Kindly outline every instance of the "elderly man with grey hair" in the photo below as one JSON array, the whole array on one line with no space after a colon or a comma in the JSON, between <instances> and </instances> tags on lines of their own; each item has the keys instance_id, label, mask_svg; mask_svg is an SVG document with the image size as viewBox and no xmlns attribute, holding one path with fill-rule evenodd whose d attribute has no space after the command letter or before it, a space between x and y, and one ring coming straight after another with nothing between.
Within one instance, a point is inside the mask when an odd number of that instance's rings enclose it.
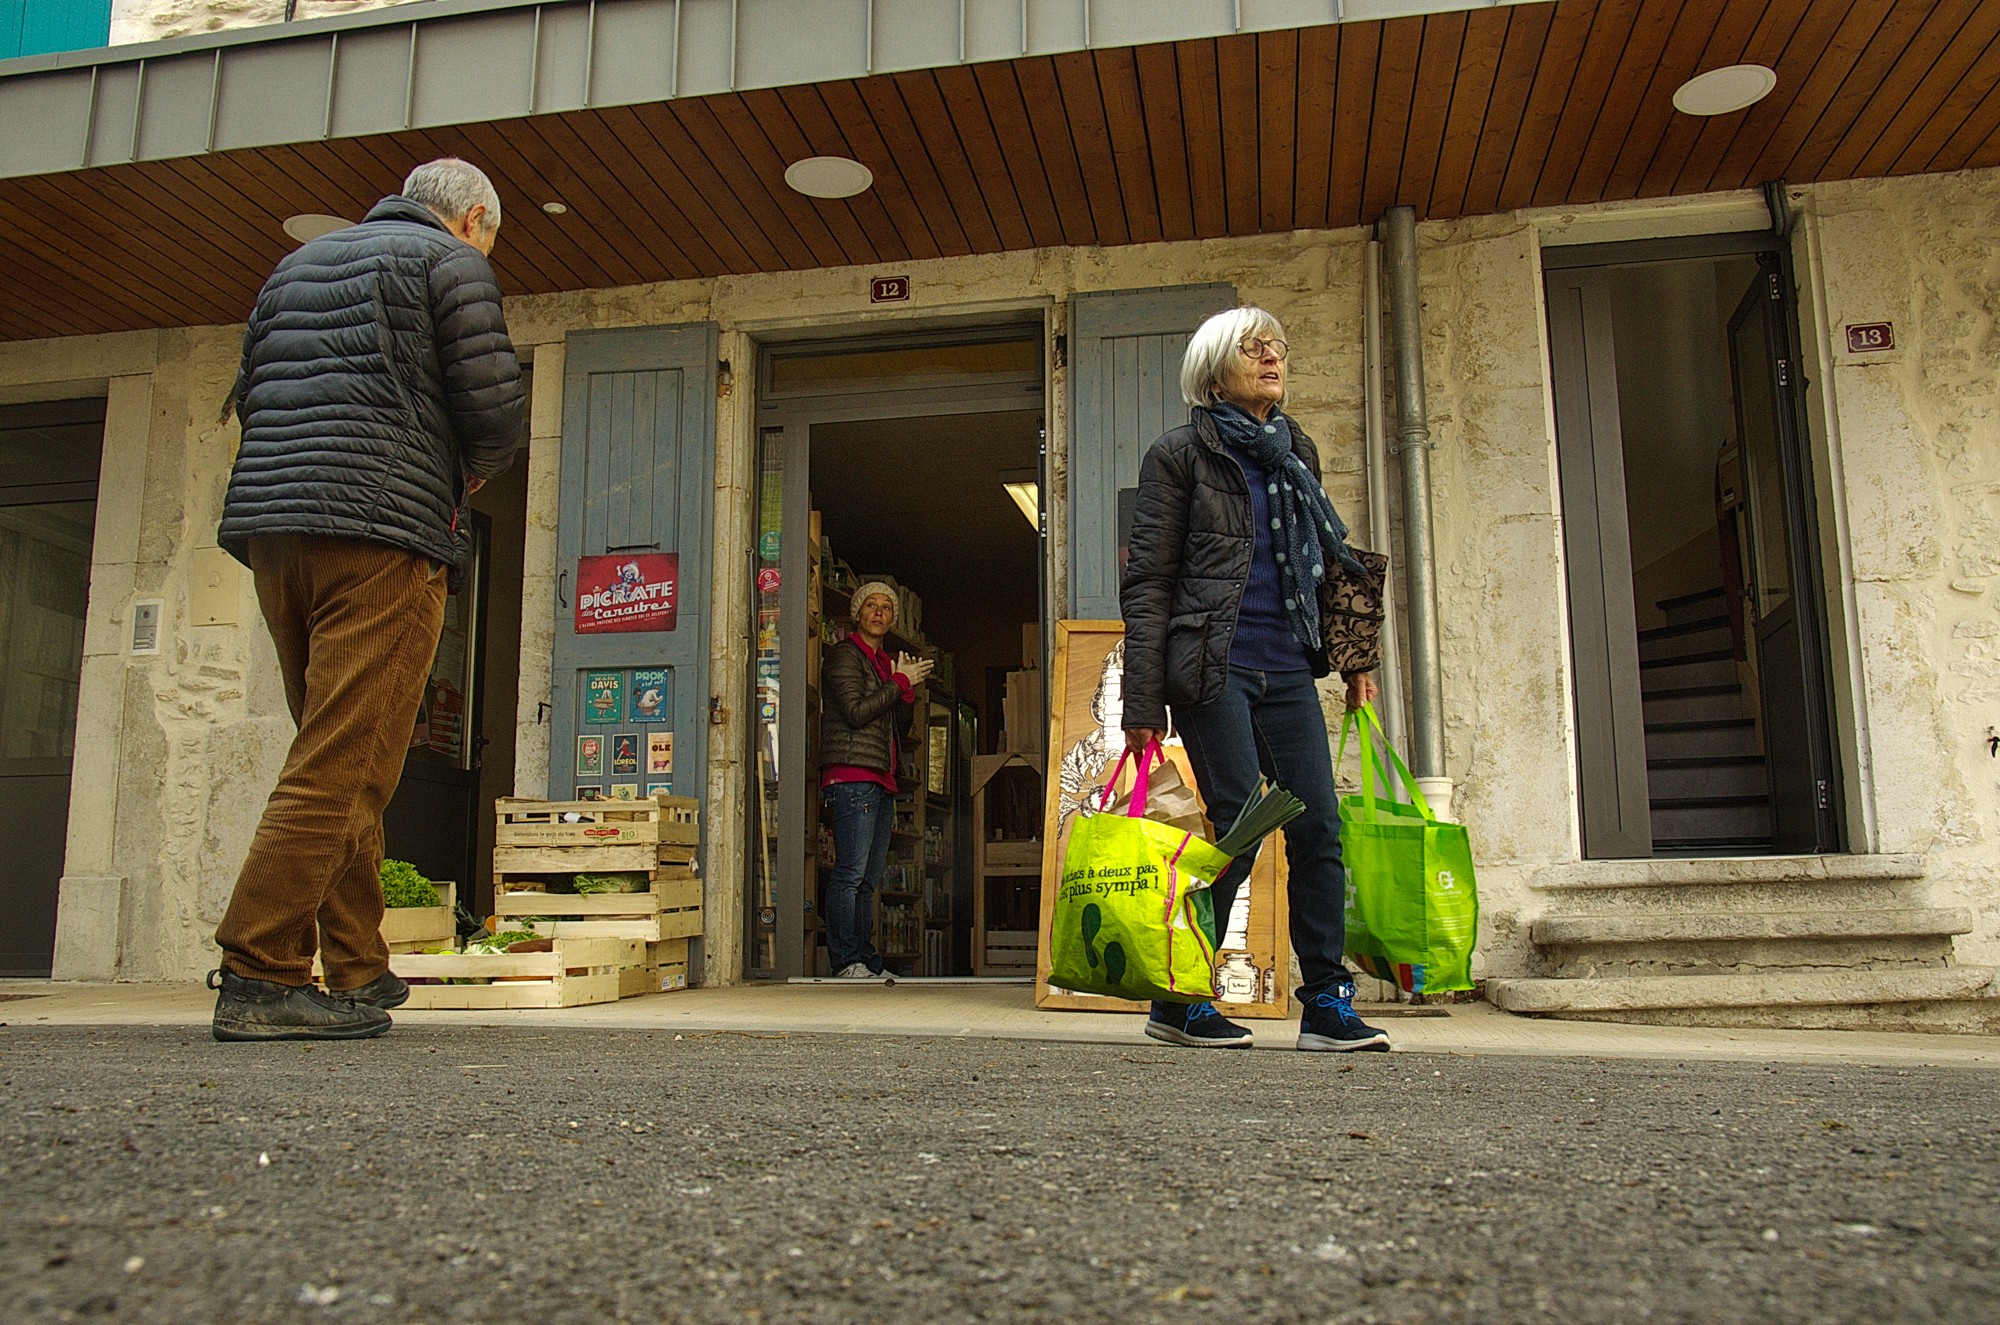
<instances>
[{"instance_id":1,"label":"elderly man with grey hair","mask_svg":"<svg viewBox=\"0 0 2000 1325\"><path fill-rule=\"evenodd\" d=\"M399 194L379 201L361 223L307 243L282 260L264 286L248 321L233 402L243 428L217 541L251 569L297 731L216 935L223 953L212 1030L218 1040L361 1038L382 1033L409 991L389 970L381 932L382 814L396 787L442 624L448 586L470 552L463 511L468 494L511 464L526 432L522 379L489 260L501 219L500 199L483 171L450 157L416 167ZM327 988L313 983L314 955L320 957Z\"/></svg>"}]
</instances>

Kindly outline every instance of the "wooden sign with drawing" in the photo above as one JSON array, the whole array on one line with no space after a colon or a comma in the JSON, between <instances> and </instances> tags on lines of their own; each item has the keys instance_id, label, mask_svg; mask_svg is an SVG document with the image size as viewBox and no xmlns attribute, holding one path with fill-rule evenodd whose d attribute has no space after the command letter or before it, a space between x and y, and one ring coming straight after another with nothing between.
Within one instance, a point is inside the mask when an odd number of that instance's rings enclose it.
<instances>
[{"instance_id":1,"label":"wooden sign with drawing","mask_svg":"<svg viewBox=\"0 0 2000 1325\"><path fill-rule=\"evenodd\" d=\"M1122 712L1123 627L1120 621L1058 621L1052 668L1050 758L1043 839L1052 848L1044 851L1035 1004L1043 1009L1144 1012L1147 1004L1051 987L1048 942L1070 824L1083 805L1095 807L1123 749ZM1217 917L1225 936L1218 958L1218 1007L1230 1017L1278 1019L1291 1016L1289 926L1281 834L1266 842L1230 917ZM1189 786L1196 783L1187 753L1176 737L1168 739L1167 754Z\"/></svg>"}]
</instances>

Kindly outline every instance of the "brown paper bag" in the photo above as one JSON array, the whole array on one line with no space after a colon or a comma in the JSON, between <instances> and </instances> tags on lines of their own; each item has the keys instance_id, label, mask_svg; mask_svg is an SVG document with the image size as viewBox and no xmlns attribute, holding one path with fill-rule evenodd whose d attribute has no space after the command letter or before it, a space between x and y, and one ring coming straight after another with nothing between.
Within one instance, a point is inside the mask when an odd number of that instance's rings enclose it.
<instances>
[{"instance_id":1,"label":"brown paper bag","mask_svg":"<svg viewBox=\"0 0 2000 1325\"><path fill-rule=\"evenodd\" d=\"M1205 839L1207 827L1200 802L1195 790L1183 781L1176 766L1169 760L1162 760L1151 772L1144 817ZM1115 801L1113 811L1123 814L1129 807L1131 795L1129 791Z\"/></svg>"}]
</instances>

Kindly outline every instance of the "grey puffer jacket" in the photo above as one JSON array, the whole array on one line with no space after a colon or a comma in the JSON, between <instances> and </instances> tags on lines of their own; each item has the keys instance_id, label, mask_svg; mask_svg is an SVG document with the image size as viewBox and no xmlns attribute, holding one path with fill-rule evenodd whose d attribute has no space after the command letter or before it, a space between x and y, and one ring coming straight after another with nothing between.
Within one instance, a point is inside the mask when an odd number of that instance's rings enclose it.
<instances>
[{"instance_id":1,"label":"grey puffer jacket","mask_svg":"<svg viewBox=\"0 0 2000 1325\"><path fill-rule=\"evenodd\" d=\"M477 249L453 237L429 209L403 196L380 201L361 223L307 243L281 261L259 295L247 328L235 398L243 435L229 485L217 541L246 565L248 539L262 534L333 536L387 543L462 569L469 545L460 515L467 477L488 478L508 468L525 436L526 416L520 372L491 265Z\"/></svg>"},{"instance_id":2,"label":"grey puffer jacket","mask_svg":"<svg viewBox=\"0 0 2000 1325\"><path fill-rule=\"evenodd\" d=\"M1167 705L1209 703L1220 696L1227 682L1229 653L1255 546L1251 498L1241 465L1227 451L1213 422L1204 411L1194 411L1191 423L1165 433L1143 457L1127 563L1121 582L1120 604L1126 630L1122 720L1127 727L1167 728ZM1316 478L1321 473L1317 448L1308 436L1291 424L1291 448ZM1323 652L1308 655L1315 676L1330 672Z\"/></svg>"},{"instance_id":3,"label":"grey puffer jacket","mask_svg":"<svg viewBox=\"0 0 2000 1325\"><path fill-rule=\"evenodd\" d=\"M849 638L832 647L823 658L822 679L823 707L820 742L820 765L844 765L888 772L892 769L891 753L899 731L908 728L913 705L902 700L902 690L895 682L883 680L872 663Z\"/></svg>"}]
</instances>

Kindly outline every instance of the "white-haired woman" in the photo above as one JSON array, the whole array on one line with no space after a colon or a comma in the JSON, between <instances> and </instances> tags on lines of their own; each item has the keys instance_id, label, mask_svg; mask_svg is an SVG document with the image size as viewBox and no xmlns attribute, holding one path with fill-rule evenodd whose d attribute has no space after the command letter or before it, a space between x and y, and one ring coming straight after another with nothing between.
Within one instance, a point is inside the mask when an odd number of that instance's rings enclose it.
<instances>
[{"instance_id":1,"label":"white-haired woman","mask_svg":"<svg viewBox=\"0 0 2000 1325\"><path fill-rule=\"evenodd\" d=\"M1286 829L1292 947L1301 964L1303 1011L1297 1047L1312 1050L1388 1049L1387 1035L1363 1022L1351 1008L1355 987L1344 963L1344 880L1333 769L1314 679L1330 672L1319 612L1319 588L1338 563L1361 569L1344 542L1346 530L1320 485L1315 444L1283 413L1289 348L1275 316L1246 306L1213 315L1197 330L1185 354L1181 380L1191 422L1162 436L1144 456L1120 599L1126 632L1123 722L1127 743L1137 751L1164 734L1170 706L1212 822L1227 827L1264 775L1302 799L1306 808ZM1249 1047L1252 1035L1207 1004L1154 1003L1145 1032L1154 1039L1191 1047ZM1236 860L1212 886L1216 917L1225 917L1253 862L1253 856ZM1374 681L1360 673L1344 677L1350 708L1373 699Z\"/></svg>"},{"instance_id":2,"label":"white-haired woman","mask_svg":"<svg viewBox=\"0 0 2000 1325\"><path fill-rule=\"evenodd\" d=\"M828 880L824 915L830 968L838 979L882 979L885 965L873 941L873 899L887 862L893 828L897 776L898 730L908 728L915 692L933 670L931 661L900 654L892 660L885 651L886 638L894 624L897 601L893 585L874 580L859 587L851 599L852 633L829 651L823 662L821 742L822 797L834 839L836 861Z\"/></svg>"}]
</instances>

